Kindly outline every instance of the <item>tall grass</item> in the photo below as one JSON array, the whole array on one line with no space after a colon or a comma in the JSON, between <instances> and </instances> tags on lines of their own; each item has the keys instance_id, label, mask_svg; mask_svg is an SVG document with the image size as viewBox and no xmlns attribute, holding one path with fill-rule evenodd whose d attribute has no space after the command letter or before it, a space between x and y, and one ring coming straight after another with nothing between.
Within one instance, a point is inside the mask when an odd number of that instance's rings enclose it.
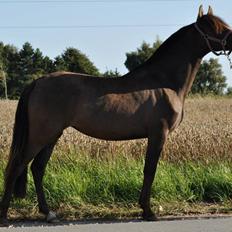
<instances>
[{"instance_id":1,"label":"tall grass","mask_svg":"<svg viewBox=\"0 0 232 232\"><path fill-rule=\"evenodd\" d=\"M48 166L44 181L44 186L47 199L50 206L54 209L64 213L65 210L70 209L78 211L80 208L92 216L96 216L103 208L113 208L127 207L128 212L124 216L131 216L130 208L139 212L138 204L137 204L142 183L143 175L143 159L138 159L130 158L120 155L115 158L110 160L94 159L83 154L78 156L74 159L74 154L70 154L69 159L65 158L59 159L57 155ZM170 205L179 203L180 205L175 207L175 211L182 213L188 213L193 211L191 207L187 210L181 208L184 203L189 205L194 204L221 204L224 202L231 202L232 196L232 168L231 164L226 162L220 163L211 163L207 165L195 162L189 162L176 164L165 161L160 161L155 181L152 190L152 197L151 202L156 211L160 205ZM20 210L24 209L35 209L37 204L33 181L30 174L27 199L23 201L15 201L12 208ZM94 207L98 209L98 213L88 212L88 207ZM163 214L171 214L174 212L164 208ZM106 211L103 216L107 216L110 211ZM78 217L81 213L82 212L78 212ZM231 206L227 205L231 210ZM0 183L1 188L3 183Z\"/></svg>"},{"instance_id":2,"label":"tall grass","mask_svg":"<svg viewBox=\"0 0 232 232\"><path fill-rule=\"evenodd\" d=\"M143 159L129 159L119 155L118 157L110 161L92 159L85 156L80 156L73 161L64 161L60 162L54 159L49 166L45 181L45 187L49 193L49 197L53 204L60 201L67 201L74 204L79 203L103 204L119 202L132 203L137 203L140 190L142 185L143 173ZM154 202L188 201L189 202L218 202L232 198L232 166L228 163L213 163L206 165L201 163L191 162L175 164L165 161L161 161L158 168L155 184L154 183L152 196Z\"/></svg>"}]
</instances>

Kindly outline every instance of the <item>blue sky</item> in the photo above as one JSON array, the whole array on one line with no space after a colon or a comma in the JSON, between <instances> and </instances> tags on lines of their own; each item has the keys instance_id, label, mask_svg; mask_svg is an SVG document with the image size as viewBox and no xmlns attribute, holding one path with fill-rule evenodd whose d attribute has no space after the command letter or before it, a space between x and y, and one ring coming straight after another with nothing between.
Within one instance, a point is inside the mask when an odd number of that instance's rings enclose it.
<instances>
[{"instance_id":1,"label":"blue sky","mask_svg":"<svg viewBox=\"0 0 232 232\"><path fill-rule=\"evenodd\" d=\"M155 41L158 36L163 41L183 25L189 24L195 21L197 16L199 5L203 4L206 12L209 4L212 6L215 14L221 17L232 26L232 0L209 0L203 1L193 0L147 1L130 0L126 1L116 0L101 1L96 0L97 2L87 0L82 2L66 1L27 1L4 1L0 0L0 6L1 10L0 19L0 40L7 44L13 44L19 48L27 41L31 43L34 48L40 48L43 54L53 58L63 52L65 48L72 46L77 48L87 55L102 72L110 69L114 70L117 68L120 73L127 73L124 63L126 58L125 53L136 49L144 41L151 43ZM229 65L225 57L218 59L223 66L223 72L227 77L229 85L232 85L232 71L229 70ZM97 27L100 25L112 25L109 27ZM213 55L209 55L205 58L214 57ZM125 28L117 25L127 25ZM146 25L141 28L137 25ZM58 28L51 27L49 26L58 26Z\"/></svg>"}]
</instances>

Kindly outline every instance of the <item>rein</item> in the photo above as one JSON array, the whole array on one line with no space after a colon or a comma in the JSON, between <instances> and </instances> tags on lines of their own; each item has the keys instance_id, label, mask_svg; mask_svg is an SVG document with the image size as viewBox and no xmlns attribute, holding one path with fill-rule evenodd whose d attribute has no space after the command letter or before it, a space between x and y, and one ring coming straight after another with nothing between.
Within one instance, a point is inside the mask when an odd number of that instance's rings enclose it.
<instances>
[{"instance_id":1,"label":"rein","mask_svg":"<svg viewBox=\"0 0 232 232\"><path fill-rule=\"evenodd\" d=\"M232 32L231 30L229 31L228 32L223 39L219 39L208 35L209 34L206 34L201 30L197 24L196 22L194 25L197 30L202 36L205 40L207 44L207 45L211 52L213 52L216 56L225 55L229 62L231 70L232 68L232 61L229 55L231 54L232 50L226 51L227 39ZM218 52L213 49L210 43L210 41L216 42L221 44L222 48L222 51Z\"/></svg>"}]
</instances>

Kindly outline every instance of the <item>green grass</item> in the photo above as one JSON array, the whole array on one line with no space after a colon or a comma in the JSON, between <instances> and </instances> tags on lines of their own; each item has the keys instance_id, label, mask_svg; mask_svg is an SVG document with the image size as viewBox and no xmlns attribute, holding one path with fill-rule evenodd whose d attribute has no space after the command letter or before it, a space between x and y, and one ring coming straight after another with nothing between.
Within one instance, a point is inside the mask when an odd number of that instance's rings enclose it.
<instances>
[{"instance_id":1,"label":"green grass","mask_svg":"<svg viewBox=\"0 0 232 232\"><path fill-rule=\"evenodd\" d=\"M63 215L68 214L74 217L91 217L100 216L125 217L132 216L134 212L139 213L139 209L137 204L143 177L143 159L135 159L131 157L119 156L106 160L94 158L83 155L76 156L73 154L66 155L54 154L54 157L48 165L44 181L44 187L48 202L54 210L58 210ZM231 163L225 162L206 163L188 162L173 163L166 161L160 161L152 192L152 204L156 212L161 205L163 207L161 214L189 213L193 212L197 204L212 205L217 205L214 211L216 213L219 205L223 205L224 212L231 212L232 187L232 167ZM29 177L28 194L26 200L15 200L12 205L12 209L17 209L18 211L29 210L26 214L28 217L28 212L36 211L37 203L33 181L31 175ZM0 177L2 183L3 176Z\"/></svg>"}]
</instances>

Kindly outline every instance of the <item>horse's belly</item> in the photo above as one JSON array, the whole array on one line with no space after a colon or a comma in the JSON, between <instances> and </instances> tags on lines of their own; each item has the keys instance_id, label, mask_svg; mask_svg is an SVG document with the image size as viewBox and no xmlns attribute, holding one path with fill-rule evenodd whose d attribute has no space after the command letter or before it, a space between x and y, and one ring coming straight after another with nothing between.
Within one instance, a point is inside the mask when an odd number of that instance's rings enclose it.
<instances>
[{"instance_id":1,"label":"horse's belly","mask_svg":"<svg viewBox=\"0 0 232 232\"><path fill-rule=\"evenodd\" d=\"M146 103L149 96L149 92L141 93L136 93L131 94L111 94L105 95L101 97L93 97L88 99L82 98L83 100L76 104L76 109L73 115L74 115L72 126L81 132L90 136L103 139L110 140L122 140L129 139L142 138L147 137L147 115L150 114L151 106Z\"/></svg>"},{"instance_id":2,"label":"horse's belly","mask_svg":"<svg viewBox=\"0 0 232 232\"><path fill-rule=\"evenodd\" d=\"M134 115L130 117L125 117L125 115L115 114L109 114L106 113L102 114L97 114L89 118L87 117L76 121L72 126L81 132L85 134L96 138L108 140L125 140L132 139L143 138L147 137L147 132L143 122Z\"/></svg>"}]
</instances>

